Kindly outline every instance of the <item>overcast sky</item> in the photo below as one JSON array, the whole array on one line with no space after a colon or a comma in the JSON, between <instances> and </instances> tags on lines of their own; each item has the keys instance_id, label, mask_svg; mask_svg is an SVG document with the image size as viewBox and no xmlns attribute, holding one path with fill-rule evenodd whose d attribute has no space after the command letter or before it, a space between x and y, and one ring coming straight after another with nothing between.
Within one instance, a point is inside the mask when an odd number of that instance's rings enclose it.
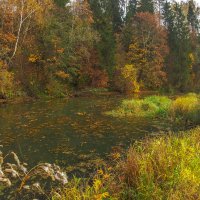
<instances>
[{"instance_id":1,"label":"overcast sky","mask_svg":"<svg viewBox=\"0 0 200 200\"><path fill-rule=\"evenodd\" d=\"M200 0L193 0L198 3L199 6L200 4ZM178 2L184 1L188 1L186 0L174 0ZM70 0L72 2L77 0Z\"/></svg>"},{"instance_id":2,"label":"overcast sky","mask_svg":"<svg viewBox=\"0 0 200 200\"><path fill-rule=\"evenodd\" d=\"M199 6L200 4L200 0L193 0L198 3ZM185 0L174 0L179 2L183 1L187 1Z\"/></svg>"}]
</instances>

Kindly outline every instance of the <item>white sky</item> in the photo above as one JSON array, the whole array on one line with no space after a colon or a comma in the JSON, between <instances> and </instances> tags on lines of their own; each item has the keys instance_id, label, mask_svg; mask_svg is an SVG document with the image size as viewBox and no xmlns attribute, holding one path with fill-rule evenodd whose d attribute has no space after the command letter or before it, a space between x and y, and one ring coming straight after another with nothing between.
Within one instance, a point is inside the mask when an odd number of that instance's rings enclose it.
<instances>
[{"instance_id":1,"label":"white sky","mask_svg":"<svg viewBox=\"0 0 200 200\"><path fill-rule=\"evenodd\" d=\"M200 0L194 0L199 6L200 6ZM179 2L184 1L188 1L186 0L173 0ZM72 2L77 0L70 0Z\"/></svg>"},{"instance_id":2,"label":"white sky","mask_svg":"<svg viewBox=\"0 0 200 200\"><path fill-rule=\"evenodd\" d=\"M198 3L199 6L200 4L200 0L194 0L197 4ZM174 0L178 2L185 1L187 0L185 0Z\"/></svg>"}]
</instances>

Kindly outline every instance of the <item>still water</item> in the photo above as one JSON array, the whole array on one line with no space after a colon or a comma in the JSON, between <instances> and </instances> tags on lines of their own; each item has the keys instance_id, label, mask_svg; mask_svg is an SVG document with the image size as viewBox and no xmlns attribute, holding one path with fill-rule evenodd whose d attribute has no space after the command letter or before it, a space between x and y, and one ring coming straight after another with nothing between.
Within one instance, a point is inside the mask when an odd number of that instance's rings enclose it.
<instances>
[{"instance_id":1,"label":"still water","mask_svg":"<svg viewBox=\"0 0 200 200\"><path fill-rule=\"evenodd\" d=\"M45 162L56 163L69 170L69 171L78 170L82 172L88 168L92 168L94 163L99 164L116 148L127 149L134 140L143 138L170 128L168 123L164 121L152 120L130 117L132 118L115 118L104 115L104 112L114 109L122 101L123 97L119 96L107 96L102 96L80 97L67 100L61 99L46 101L41 101L10 105L0 105L0 142L4 147L4 151L14 150L22 160L32 165L41 162Z\"/></svg>"}]
</instances>

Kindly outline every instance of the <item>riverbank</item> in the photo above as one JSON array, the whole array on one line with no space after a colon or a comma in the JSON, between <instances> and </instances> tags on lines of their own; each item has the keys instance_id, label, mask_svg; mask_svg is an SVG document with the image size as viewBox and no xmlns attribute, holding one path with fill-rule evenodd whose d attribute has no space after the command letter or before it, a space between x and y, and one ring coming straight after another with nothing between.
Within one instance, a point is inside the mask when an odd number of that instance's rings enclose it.
<instances>
[{"instance_id":1,"label":"riverbank","mask_svg":"<svg viewBox=\"0 0 200 200\"><path fill-rule=\"evenodd\" d=\"M3 104L18 104L23 103L32 102L36 100L35 98L30 97L26 96L28 97L22 97L11 99L0 99L0 105Z\"/></svg>"},{"instance_id":2,"label":"riverbank","mask_svg":"<svg viewBox=\"0 0 200 200\"><path fill-rule=\"evenodd\" d=\"M0 99L0 104L12 104L23 103L37 101L42 100L59 99L73 98L80 97L87 97L96 95L99 96L116 95L120 94L117 92L112 91L106 88L88 88L82 90L71 92L70 94L62 96L56 97L58 96L53 96L45 95L45 94L34 97L32 97L25 95L21 97L17 97L11 98Z\"/></svg>"},{"instance_id":3,"label":"riverbank","mask_svg":"<svg viewBox=\"0 0 200 200\"><path fill-rule=\"evenodd\" d=\"M142 200L146 199L150 200L163 199L173 200L176 199L191 200L200 198L199 188L200 186L200 143L199 137L200 129L199 127L186 132L172 133L151 139L147 139L141 142L134 143L125 155L115 155L115 162L101 169L98 169L95 175L88 179L83 179L73 178L64 189L54 192L52 199L67 200L82 199L89 200L93 199L106 200L127 200L131 199Z\"/></svg>"},{"instance_id":4,"label":"riverbank","mask_svg":"<svg viewBox=\"0 0 200 200\"><path fill-rule=\"evenodd\" d=\"M141 91L137 93L126 95L123 94L118 91L107 88L87 88L83 89L75 91L71 91L68 95L59 96L53 96L45 95L45 94L34 97L32 97L25 95L21 97L17 97L4 99L0 99L0 104L13 104L18 103L29 102L34 101L48 99L46 100L53 99L72 98L81 97L100 96L122 96L133 97L144 96L155 95L159 95L159 92L155 91Z\"/></svg>"}]
</instances>

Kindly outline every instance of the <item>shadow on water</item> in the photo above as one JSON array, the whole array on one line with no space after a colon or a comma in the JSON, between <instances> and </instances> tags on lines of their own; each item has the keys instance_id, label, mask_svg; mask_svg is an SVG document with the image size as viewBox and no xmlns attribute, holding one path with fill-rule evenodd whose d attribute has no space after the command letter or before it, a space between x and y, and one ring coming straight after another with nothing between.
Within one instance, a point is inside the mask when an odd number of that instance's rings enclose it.
<instances>
[{"instance_id":1,"label":"shadow on water","mask_svg":"<svg viewBox=\"0 0 200 200\"><path fill-rule=\"evenodd\" d=\"M11 150L15 151L23 160L31 165L41 162L47 162L59 164L64 167L69 171L78 170L82 172L94 166L94 163L99 165L111 152L114 147L127 148L134 140L143 138L147 135L169 129L169 124L163 121L134 118L130 118L122 119L105 116L103 112L113 109L120 103L123 98L118 96L113 97L109 96L105 96L97 97L93 96L91 97L81 97L68 100L63 99L14 105L1 105L0 110L0 133L1 143L6 151Z\"/></svg>"}]
</instances>

